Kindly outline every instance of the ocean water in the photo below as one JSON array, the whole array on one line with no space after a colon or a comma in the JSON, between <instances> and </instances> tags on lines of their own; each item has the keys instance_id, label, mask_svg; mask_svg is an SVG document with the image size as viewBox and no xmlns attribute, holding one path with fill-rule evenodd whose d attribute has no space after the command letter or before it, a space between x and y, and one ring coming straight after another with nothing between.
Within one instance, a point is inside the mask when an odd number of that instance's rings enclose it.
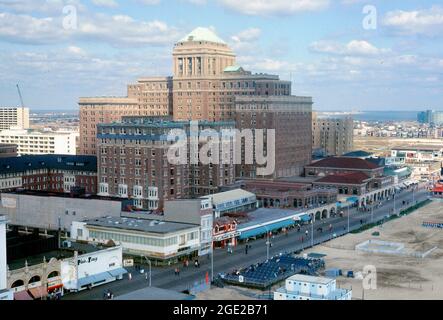
<instances>
[{"instance_id":1,"label":"ocean water","mask_svg":"<svg viewBox=\"0 0 443 320\"><path fill-rule=\"evenodd\" d=\"M365 121L417 121L417 115L420 111L369 111L356 114L353 115L354 120Z\"/></svg>"}]
</instances>

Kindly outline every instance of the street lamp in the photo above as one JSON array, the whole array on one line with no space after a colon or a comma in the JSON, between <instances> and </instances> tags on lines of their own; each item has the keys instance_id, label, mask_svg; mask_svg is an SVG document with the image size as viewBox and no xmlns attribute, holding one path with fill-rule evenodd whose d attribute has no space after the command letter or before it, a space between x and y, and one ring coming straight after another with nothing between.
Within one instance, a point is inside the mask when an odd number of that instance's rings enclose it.
<instances>
[{"instance_id":1,"label":"street lamp","mask_svg":"<svg viewBox=\"0 0 443 320\"><path fill-rule=\"evenodd\" d=\"M349 203L347 208L348 214L347 224L348 234L350 231L350 208Z\"/></svg>"},{"instance_id":2,"label":"street lamp","mask_svg":"<svg viewBox=\"0 0 443 320\"><path fill-rule=\"evenodd\" d=\"M312 219L311 222L311 246L313 249L314 245L314 219Z\"/></svg>"},{"instance_id":3,"label":"street lamp","mask_svg":"<svg viewBox=\"0 0 443 320\"><path fill-rule=\"evenodd\" d=\"M267 249L267 260L269 260L269 248L270 244L269 237L269 229L266 227L268 226L262 225L266 230L267 236L267 243L266 241Z\"/></svg>"},{"instance_id":4,"label":"street lamp","mask_svg":"<svg viewBox=\"0 0 443 320\"><path fill-rule=\"evenodd\" d=\"M211 283L214 282L214 245L212 241L211 242Z\"/></svg>"},{"instance_id":5,"label":"street lamp","mask_svg":"<svg viewBox=\"0 0 443 320\"><path fill-rule=\"evenodd\" d=\"M151 262L147 257L143 255L142 257L144 257L148 263L149 267L149 287L151 287L151 274L152 276L151 268L152 270L151 266Z\"/></svg>"}]
</instances>

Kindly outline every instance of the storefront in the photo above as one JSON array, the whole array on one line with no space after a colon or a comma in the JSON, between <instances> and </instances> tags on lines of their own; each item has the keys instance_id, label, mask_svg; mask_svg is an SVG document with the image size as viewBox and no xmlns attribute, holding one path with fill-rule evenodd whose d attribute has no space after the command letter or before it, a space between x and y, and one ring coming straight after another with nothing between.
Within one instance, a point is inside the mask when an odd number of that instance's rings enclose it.
<instances>
[{"instance_id":1,"label":"storefront","mask_svg":"<svg viewBox=\"0 0 443 320\"><path fill-rule=\"evenodd\" d=\"M82 255L75 254L73 258L66 259L61 262L61 274L63 286L65 290L77 292L117 280L121 280L127 271L123 268L123 255L121 246L119 246L110 248Z\"/></svg>"},{"instance_id":2,"label":"storefront","mask_svg":"<svg viewBox=\"0 0 443 320\"><path fill-rule=\"evenodd\" d=\"M214 248L218 248L233 247L237 244L236 240L239 234L240 234L237 230L237 223L235 219L227 217L222 217L216 219L214 223L213 238Z\"/></svg>"}]
</instances>

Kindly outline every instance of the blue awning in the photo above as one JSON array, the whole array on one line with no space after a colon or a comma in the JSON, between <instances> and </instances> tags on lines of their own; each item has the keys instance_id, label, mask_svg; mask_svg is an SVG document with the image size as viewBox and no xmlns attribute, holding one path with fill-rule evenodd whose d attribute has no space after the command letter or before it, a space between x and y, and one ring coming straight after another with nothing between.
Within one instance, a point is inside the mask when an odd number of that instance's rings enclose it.
<instances>
[{"instance_id":1,"label":"blue awning","mask_svg":"<svg viewBox=\"0 0 443 320\"><path fill-rule=\"evenodd\" d=\"M292 219L288 219L290 220L286 220L279 222L274 223L264 226L257 226L257 228L252 229L242 232L241 233L238 239L243 240L241 239L246 239L252 237L260 235L265 234L268 232L293 225L297 222Z\"/></svg>"},{"instance_id":2,"label":"blue awning","mask_svg":"<svg viewBox=\"0 0 443 320\"><path fill-rule=\"evenodd\" d=\"M119 268L117 269L113 269L115 270L107 271L114 277L118 277L122 275L127 273L127 271L123 268Z\"/></svg>"},{"instance_id":3,"label":"blue awning","mask_svg":"<svg viewBox=\"0 0 443 320\"><path fill-rule=\"evenodd\" d=\"M311 216L309 214L306 214L301 216L300 215L300 219L304 222L312 221L311 220Z\"/></svg>"},{"instance_id":4,"label":"blue awning","mask_svg":"<svg viewBox=\"0 0 443 320\"><path fill-rule=\"evenodd\" d=\"M355 203L359 201L359 198L355 196L353 197L351 197L347 198L347 202L351 202Z\"/></svg>"}]
</instances>

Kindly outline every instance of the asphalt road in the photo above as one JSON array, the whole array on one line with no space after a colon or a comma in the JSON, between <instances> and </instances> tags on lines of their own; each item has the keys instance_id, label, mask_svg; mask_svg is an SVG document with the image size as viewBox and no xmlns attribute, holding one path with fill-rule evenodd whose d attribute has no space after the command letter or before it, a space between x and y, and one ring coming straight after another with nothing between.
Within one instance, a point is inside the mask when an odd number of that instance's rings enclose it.
<instances>
[{"instance_id":1,"label":"asphalt road","mask_svg":"<svg viewBox=\"0 0 443 320\"><path fill-rule=\"evenodd\" d=\"M284 252L292 252L311 247L312 243L312 228L314 232L314 245L325 242L337 236L341 236L348 233L348 220L349 222L349 232L362 226L361 222L363 219L363 225L382 220L388 215L393 214L394 201L392 200L386 201L379 207L373 209L373 214L359 211L355 208L351 209L348 217L348 209L344 209L344 215L322 220L316 221L313 228L311 224L302 227L299 233L296 229L291 229L287 235L281 234L270 240L272 244L269 248L269 257ZM211 277L211 261L209 257L200 259L201 267L197 268L191 264L187 269L180 265L180 277L174 274L175 266L161 268L157 267L152 267L152 286L179 291L187 290L197 281L203 282L207 273ZM214 275L223 272L228 272L266 260L268 247L266 238L248 242L251 247L245 254L245 245L241 244L236 247L231 255L226 250L216 249L214 253ZM103 299L103 292L109 289L117 296L143 288L149 285L145 274L141 274L132 268L127 268L132 275L131 281L126 274L123 280L117 281L77 293L69 293L64 296L63 300L84 300ZM405 190L396 195L396 212L413 205L411 190ZM429 194L426 190L421 189L414 191L414 202L419 202L428 198ZM409 204L402 205L403 201L409 202ZM329 230L329 225L332 225L332 230ZM317 229L323 227L323 232ZM308 237L306 237L306 230L308 230ZM144 269L148 271L148 265Z\"/></svg>"}]
</instances>

